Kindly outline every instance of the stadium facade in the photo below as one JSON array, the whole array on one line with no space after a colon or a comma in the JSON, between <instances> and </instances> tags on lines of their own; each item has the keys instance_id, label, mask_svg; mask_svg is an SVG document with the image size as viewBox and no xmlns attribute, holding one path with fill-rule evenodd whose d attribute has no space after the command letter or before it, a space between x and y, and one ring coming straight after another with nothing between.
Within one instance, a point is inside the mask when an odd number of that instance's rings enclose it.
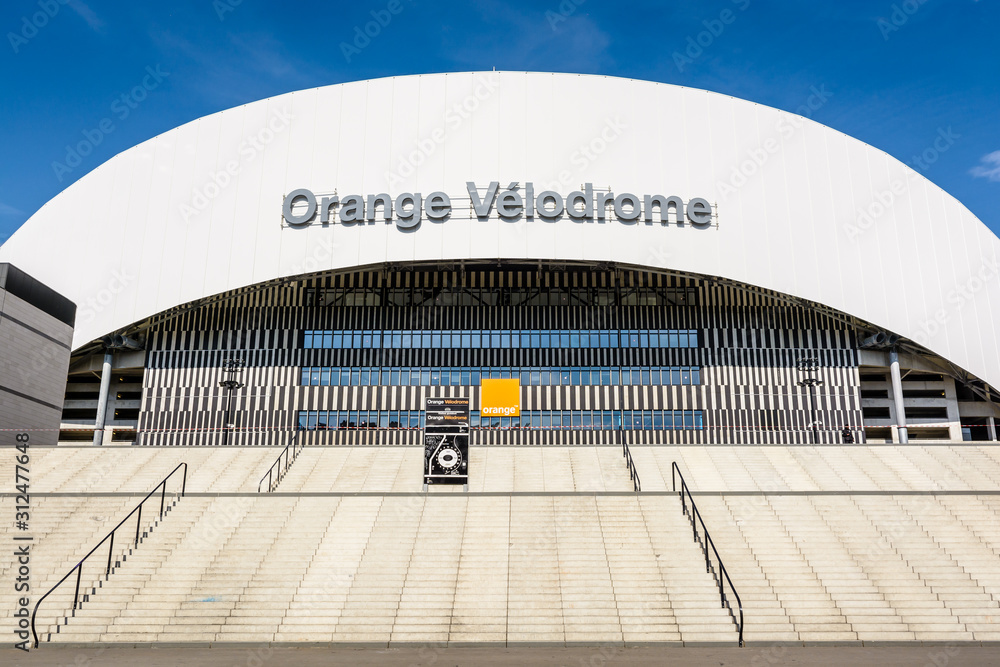
<instances>
[{"instance_id":1,"label":"stadium facade","mask_svg":"<svg viewBox=\"0 0 1000 667\"><path fill-rule=\"evenodd\" d=\"M950 195L887 154L806 118L719 94L650 82L570 74L482 72L387 78L294 92L201 118L142 143L101 165L43 207L0 250L0 255L69 297L79 306L62 424L64 439L122 440L146 444L281 444L294 436L312 444L417 444L427 396L471 397L472 444L751 443L997 439L999 383L1000 240ZM482 378L520 379L520 415L486 418L478 410Z\"/></svg>"}]
</instances>

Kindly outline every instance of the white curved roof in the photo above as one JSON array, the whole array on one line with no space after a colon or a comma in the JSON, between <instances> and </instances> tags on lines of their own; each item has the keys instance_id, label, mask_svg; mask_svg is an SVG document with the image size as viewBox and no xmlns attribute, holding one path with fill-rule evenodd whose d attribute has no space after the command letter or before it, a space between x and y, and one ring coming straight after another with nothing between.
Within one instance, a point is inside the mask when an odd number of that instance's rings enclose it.
<instances>
[{"instance_id":1,"label":"white curved roof","mask_svg":"<svg viewBox=\"0 0 1000 667\"><path fill-rule=\"evenodd\" d=\"M46 204L0 250L0 261L10 261L79 304L74 348L172 306L282 276L389 261L495 258L611 261L720 276L815 301L859 317L914 340L993 385L1000 386L997 322L1000 311L1000 240L954 198L886 153L817 123L758 104L700 90L618 78L549 73L485 72L425 75L363 81L294 92L206 116L139 144L106 162ZM456 219L440 224L426 221L412 234L388 225L291 228L281 225L282 196L294 189L359 194L441 191L463 197L467 180L483 186L493 181L553 183L563 196L586 182L618 192L704 197L717 206L718 228L528 221L513 223ZM233 174L216 194L212 176L228 170ZM746 183L733 186L741 164Z\"/></svg>"}]
</instances>

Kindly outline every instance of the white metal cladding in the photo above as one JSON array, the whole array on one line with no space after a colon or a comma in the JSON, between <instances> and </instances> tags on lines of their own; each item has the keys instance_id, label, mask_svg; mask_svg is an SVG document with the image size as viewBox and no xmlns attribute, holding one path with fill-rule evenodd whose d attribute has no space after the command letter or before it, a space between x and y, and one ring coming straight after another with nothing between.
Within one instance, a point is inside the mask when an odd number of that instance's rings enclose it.
<instances>
[{"instance_id":1,"label":"white metal cladding","mask_svg":"<svg viewBox=\"0 0 1000 667\"><path fill-rule=\"evenodd\" d=\"M1000 240L953 197L887 154L812 121L747 101L695 89L609 77L543 73L487 72L425 75L364 81L294 92L207 116L155 137L109 160L46 204L0 250L0 261L9 261L76 301L79 308L74 347L173 306L274 278L389 261L498 258L610 261L721 276L821 303L856 316L917 341L993 385L1000 386L996 319L1000 311ZM280 225L282 196L296 188L363 194L442 191L461 198L468 180L484 186L490 181L552 184L563 195L587 182L619 192L703 197L718 206L718 229L637 224L524 221L424 221L415 233L403 233L393 225L292 229ZM872 222L858 225L859 215L895 188L903 192ZM215 194L211 177L235 161L237 174ZM733 193L722 187L742 163L751 174ZM181 207L199 208L195 192L215 196L186 222ZM397 182L388 183L402 161L420 164ZM606 143L587 158L579 148L600 138ZM459 115L453 107L463 104L476 109Z\"/></svg>"}]
</instances>

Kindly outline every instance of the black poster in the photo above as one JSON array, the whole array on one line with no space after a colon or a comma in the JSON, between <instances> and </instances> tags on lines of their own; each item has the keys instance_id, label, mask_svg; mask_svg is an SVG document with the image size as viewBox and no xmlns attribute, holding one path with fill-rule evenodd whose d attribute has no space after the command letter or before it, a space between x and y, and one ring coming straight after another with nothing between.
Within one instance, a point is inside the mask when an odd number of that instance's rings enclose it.
<instances>
[{"instance_id":1,"label":"black poster","mask_svg":"<svg viewBox=\"0 0 1000 667\"><path fill-rule=\"evenodd\" d=\"M468 451L470 402L468 398L426 398L426 418L424 434L425 453L424 484L468 484Z\"/></svg>"}]
</instances>

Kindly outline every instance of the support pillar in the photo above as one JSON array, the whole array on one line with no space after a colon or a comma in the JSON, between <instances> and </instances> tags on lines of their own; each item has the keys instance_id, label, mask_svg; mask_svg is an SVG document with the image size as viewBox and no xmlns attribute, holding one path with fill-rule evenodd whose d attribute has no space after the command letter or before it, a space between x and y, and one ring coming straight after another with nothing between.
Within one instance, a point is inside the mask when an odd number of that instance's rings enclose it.
<instances>
[{"instance_id":1,"label":"support pillar","mask_svg":"<svg viewBox=\"0 0 1000 667\"><path fill-rule=\"evenodd\" d=\"M103 445L108 399L112 370L113 354L111 350L106 350L104 356L98 401L96 421L93 436L93 445L98 446Z\"/></svg>"},{"instance_id":2,"label":"support pillar","mask_svg":"<svg viewBox=\"0 0 1000 667\"><path fill-rule=\"evenodd\" d=\"M906 418L898 354L897 348L892 348L889 353L890 363L890 372L897 427L898 439L899 443L904 444L908 444L908 434L906 426Z\"/></svg>"},{"instance_id":3,"label":"support pillar","mask_svg":"<svg viewBox=\"0 0 1000 667\"><path fill-rule=\"evenodd\" d=\"M998 439L997 434L996 419L991 417L987 421L988 436L991 441L997 441Z\"/></svg>"}]
</instances>

